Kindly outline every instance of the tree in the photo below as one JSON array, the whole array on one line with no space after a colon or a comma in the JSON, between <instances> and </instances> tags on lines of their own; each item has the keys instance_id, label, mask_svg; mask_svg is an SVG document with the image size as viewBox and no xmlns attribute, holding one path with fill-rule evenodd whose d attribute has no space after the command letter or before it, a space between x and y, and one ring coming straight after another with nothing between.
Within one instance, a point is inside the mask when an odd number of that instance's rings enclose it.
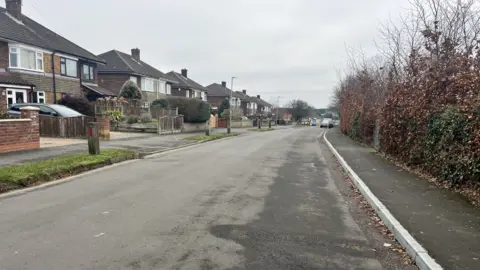
<instances>
[{"instance_id":1,"label":"tree","mask_svg":"<svg viewBox=\"0 0 480 270\"><path fill-rule=\"evenodd\" d=\"M220 115L221 116L224 111L224 110L229 109L230 109L230 103L228 99L223 99L221 102L221 103L218 109L218 115Z\"/></svg>"},{"instance_id":2,"label":"tree","mask_svg":"<svg viewBox=\"0 0 480 270\"><path fill-rule=\"evenodd\" d=\"M137 85L133 82L129 80L127 80L123 85L120 92L119 96L128 99L135 99L139 100L142 99L142 95L140 90Z\"/></svg>"},{"instance_id":3,"label":"tree","mask_svg":"<svg viewBox=\"0 0 480 270\"><path fill-rule=\"evenodd\" d=\"M297 99L298 100L293 100L288 103L286 107L291 108L291 110L292 116L295 121L298 121L305 117L309 116L311 113L313 108L305 101Z\"/></svg>"}]
</instances>

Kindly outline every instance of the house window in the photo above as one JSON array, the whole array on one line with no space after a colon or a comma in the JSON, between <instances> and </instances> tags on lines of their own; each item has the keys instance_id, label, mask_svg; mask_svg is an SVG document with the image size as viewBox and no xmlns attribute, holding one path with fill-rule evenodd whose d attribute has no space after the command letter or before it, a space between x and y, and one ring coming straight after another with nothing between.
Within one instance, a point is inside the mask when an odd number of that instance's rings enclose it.
<instances>
[{"instance_id":1,"label":"house window","mask_svg":"<svg viewBox=\"0 0 480 270\"><path fill-rule=\"evenodd\" d=\"M135 83L136 86L137 84L137 77L131 76L129 80Z\"/></svg>"},{"instance_id":2,"label":"house window","mask_svg":"<svg viewBox=\"0 0 480 270\"><path fill-rule=\"evenodd\" d=\"M77 61L70 59L62 57L60 59L60 68L61 70L60 74L64 76L72 77L76 77L78 76L77 69Z\"/></svg>"},{"instance_id":3,"label":"house window","mask_svg":"<svg viewBox=\"0 0 480 270\"><path fill-rule=\"evenodd\" d=\"M82 79L85 80L93 81L94 79L94 67L86 64L83 64L82 67Z\"/></svg>"},{"instance_id":4,"label":"house window","mask_svg":"<svg viewBox=\"0 0 480 270\"><path fill-rule=\"evenodd\" d=\"M166 93L167 95L171 95L171 85L170 84L166 84Z\"/></svg>"},{"instance_id":5,"label":"house window","mask_svg":"<svg viewBox=\"0 0 480 270\"><path fill-rule=\"evenodd\" d=\"M35 91L37 92L32 92L32 102L35 103L45 103L45 92L43 91Z\"/></svg>"},{"instance_id":6,"label":"house window","mask_svg":"<svg viewBox=\"0 0 480 270\"><path fill-rule=\"evenodd\" d=\"M144 91L154 92L158 91L159 87L159 81L154 79L143 77L142 76L141 83L141 89Z\"/></svg>"},{"instance_id":7,"label":"house window","mask_svg":"<svg viewBox=\"0 0 480 270\"><path fill-rule=\"evenodd\" d=\"M21 68L40 71L44 71L43 60L43 53L33 50L20 47L10 47L10 52L9 56L10 60L10 67L16 68Z\"/></svg>"},{"instance_id":8,"label":"house window","mask_svg":"<svg viewBox=\"0 0 480 270\"><path fill-rule=\"evenodd\" d=\"M160 93L166 94L166 88L165 83L160 83L159 86L160 87L159 90Z\"/></svg>"},{"instance_id":9,"label":"house window","mask_svg":"<svg viewBox=\"0 0 480 270\"><path fill-rule=\"evenodd\" d=\"M186 90L186 96L187 98L190 97L190 91L188 90Z\"/></svg>"}]
</instances>

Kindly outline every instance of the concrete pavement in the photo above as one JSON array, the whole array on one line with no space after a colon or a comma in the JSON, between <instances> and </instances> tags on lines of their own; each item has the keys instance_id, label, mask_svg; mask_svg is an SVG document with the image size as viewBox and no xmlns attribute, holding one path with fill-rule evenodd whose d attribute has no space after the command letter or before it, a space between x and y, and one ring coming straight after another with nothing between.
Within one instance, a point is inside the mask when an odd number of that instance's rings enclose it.
<instances>
[{"instance_id":1,"label":"concrete pavement","mask_svg":"<svg viewBox=\"0 0 480 270\"><path fill-rule=\"evenodd\" d=\"M383 243L388 240L369 225L369 218L361 214L360 207L343 194L344 184L341 174L333 169L331 155L317 139L323 130L313 127L302 129L288 129L271 132L254 133L236 138L197 146L103 170L94 175L80 176L75 181L0 201L0 269L355 269L410 269L402 264L398 255L383 248Z\"/></svg>"},{"instance_id":2,"label":"concrete pavement","mask_svg":"<svg viewBox=\"0 0 480 270\"><path fill-rule=\"evenodd\" d=\"M340 133L339 129L333 129L326 134L328 139L344 159L375 195L389 210L393 215L405 228L427 251L444 269L480 269L480 211L460 195L455 193L450 190L437 187L436 185L385 160L385 159Z\"/></svg>"}]
</instances>

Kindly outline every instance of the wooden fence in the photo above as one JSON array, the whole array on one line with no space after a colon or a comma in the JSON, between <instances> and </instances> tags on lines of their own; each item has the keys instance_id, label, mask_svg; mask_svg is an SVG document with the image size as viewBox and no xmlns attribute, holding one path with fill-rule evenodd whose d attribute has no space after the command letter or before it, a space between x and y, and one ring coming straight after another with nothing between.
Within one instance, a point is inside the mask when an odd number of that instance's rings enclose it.
<instances>
[{"instance_id":1,"label":"wooden fence","mask_svg":"<svg viewBox=\"0 0 480 270\"><path fill-rule=\"evenodd\" d=\"M87 123L91 122L95 122L95 117L86 116L72 117L56 117L52 116L40 115L39 120L40 136L50 137L73 138L87 138Z\"/></svg>"},{"instance_id":2,"label":"wooden fence","mask_svg":"<svg viewBox=\"0 0 480 270\"><path fill-rule=\"evenodd\" d=\"M178 116L160 116L158 119L158 134L170 134L179 133L182 131L183 123L184 119L182 114Z\"/></svg>"}]
</instances>

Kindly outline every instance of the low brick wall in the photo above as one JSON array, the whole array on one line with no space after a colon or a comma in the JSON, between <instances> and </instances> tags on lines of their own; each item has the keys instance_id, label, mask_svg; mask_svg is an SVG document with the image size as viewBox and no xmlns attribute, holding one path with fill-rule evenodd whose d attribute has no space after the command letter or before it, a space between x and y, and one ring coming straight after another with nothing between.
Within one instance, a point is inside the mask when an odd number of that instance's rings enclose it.
<instances>
[{"instance_id":1,"label":"low brick wall","mask_svg":"<svg viewBox=\"0 0 480 270\"><path fill-rule=\"evenodd\" d=\"M231 126L233 128L244 128L251 127L253 126L252 121L253 120L241 120L239 121L232 121Z\"/></svg>"},{"instance_id":2,"label":"low brick wall","mask_svg":"<svg viewBox=\"0 0 480 270\"><path fill-rule=\"evenodd\" d=\"M110 140L110 117L106 115L101 115L97 114L95 117L95 121L98 123L99 137L102 140Z\"/></svg>"},{"instance_id":3,"label":"low brick wall","mask_svg":"<svg viewBox=\"0 0 480 270\"><path fill-rule=\"evenodd\" d=\"M39 129L38 108L24 107L21 113L21 119L10 119L0 120L0 152L5 152L40 148L40 136Z\"/></svg>"},{"instance_id":4,"label":"low brick wall","mask_svg":"<svg viewBox=\"0 0 480 270\"><path fill-rule=\"evenodd\" d=\"M188 133L189 132L193 132L206 131L207 127L207 126L206 122L202 123L183 123L182 132Z\"/></svg>"}]
</instances>

